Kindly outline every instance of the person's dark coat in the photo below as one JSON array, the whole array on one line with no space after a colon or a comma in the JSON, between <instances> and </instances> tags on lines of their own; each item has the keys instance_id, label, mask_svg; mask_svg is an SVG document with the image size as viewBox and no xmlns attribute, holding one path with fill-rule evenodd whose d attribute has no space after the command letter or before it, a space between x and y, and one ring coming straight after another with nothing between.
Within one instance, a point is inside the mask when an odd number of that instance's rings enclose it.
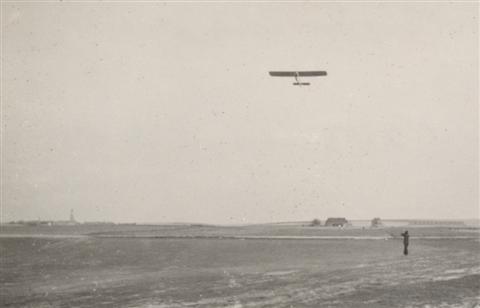
<instances>
[{"instance_id":1,"label":"person's dark coat","mask_svg":"<svg viewBox=\"0 0 480 308\"><path fill-rule=\"evenodd\" d=\"M404 236L403 237L404 249L404 255L408 255L409 236L408 231L406 231L400 235Z\"/></svg>"}]
</instances>

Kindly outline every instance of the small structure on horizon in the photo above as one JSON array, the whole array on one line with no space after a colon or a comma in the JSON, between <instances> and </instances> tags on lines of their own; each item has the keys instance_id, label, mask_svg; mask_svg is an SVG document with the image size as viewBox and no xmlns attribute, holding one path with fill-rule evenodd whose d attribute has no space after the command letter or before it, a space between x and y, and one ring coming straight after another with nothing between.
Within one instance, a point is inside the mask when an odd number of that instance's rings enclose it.
<instances>
[{"instance_id":1,"label":"small structure on horizon","mask_svg":"<svg viewBox=\"0 0 480 308\"><path fill-rule=\"evenodd\" d=\"M375 228L378 227L382 227L383 225L383 224L380 218L378 217L376 217L372 219L371 223L371 227Z\"/></svg>"},{"instance_id":2,"label":"small structure on horizon","mask_svg":"<svg viewBox=\"0 0 480 308\"><path fill-rule=\"evenodd\" d=\"M74 211L75 210L71 209L70 214L70 222L75 223L76 222L74 216Z\"/></svg>"},{"instance_id":3,"label":"small structure on horizon","mask_svg":"<svg viewBox=\"0 0 480 308\"><path fill-rule=\"evenodd\" d=\"M61 221L52 221L52 224L50 225L65 226L72 226L77 225L80 223L76 221L74 217L74 211L72 208L70 211L70 216L69 220Z\"/></svg>"},{"instance_id":4,"label":"small structure on horizon","mask_svg":"<svg viewBox=\"0 0 480 308\"><path fill-rule=\"evenodd\" d=\"M345 226L349 225L349 223L347 219L343 217L336 217L332 218L328 218L325 223L325 226L345 227Z\"/></svg>"},{"instance_id":5,"label":"small structure on horizon","mask_svg":"<svg viewBox=\"0 0 480 308\"><path fill-rule=\"evenodd\" d=\"M409 225L426 226L465 226L465 222L461 221L453 220L409 220L408 223Z\"/></svg>"},{"instance_id":6,"label":"small structure on horizon","mask_svg":"<svg viewBox=\"0 0 480 308\"><path fill-rule=\"evenodd\" d=\"M81 223L75 220L74 214L74 210L72 208L70 211L70 215L69 220L40 220L40 218L36 220L28 220L26 221L22 220L16 221L12 221L6 224L12 225L25 226L71 226L80 225Z\"/></svg>"}]
</instances>

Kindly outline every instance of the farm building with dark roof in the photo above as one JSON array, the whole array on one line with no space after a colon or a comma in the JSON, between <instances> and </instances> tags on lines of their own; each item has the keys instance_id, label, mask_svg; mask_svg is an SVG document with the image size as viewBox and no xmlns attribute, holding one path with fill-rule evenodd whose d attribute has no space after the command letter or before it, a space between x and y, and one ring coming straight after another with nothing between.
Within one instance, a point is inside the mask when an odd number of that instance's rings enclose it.
<instances>
[{"instance_id":1,"label":"farm building with dark roof","mask_svg":"<svg viewBox=\"0 0 480 308\"><path fill-rule=\"evenodd\" d=\"M325 223L325 226L333 226L342 227L348 225L348 222L346 218L340 217L342 218L328 218Z\"/></svg>"},{"instance_id":2,"label":"farm building with dark roof","mask_svg":"<svg viewBox=\"0 0 480 308\"><path fill-rule=\"evenodd\" d=\"M383 224L380 218L378 217L376 217L372 219L371 223L371 227L379 227L383 226Z\"/></svg>"}]
</instances>

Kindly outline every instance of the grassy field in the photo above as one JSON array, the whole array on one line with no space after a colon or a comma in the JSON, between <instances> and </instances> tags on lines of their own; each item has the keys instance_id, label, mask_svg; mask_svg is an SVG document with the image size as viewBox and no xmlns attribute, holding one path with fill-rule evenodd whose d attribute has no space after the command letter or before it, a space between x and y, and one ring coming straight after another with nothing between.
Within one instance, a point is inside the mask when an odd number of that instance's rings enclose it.
<instances>
[{"instance_id":1,"label":"grassy field","mask_svg":"<svg viewBox=\"0 0 480 308\"><path fill-rule=\"evenodd\" d=\"M332 239L328 240L224 239L202 238L133 238L129 237L107 238L96 237L60 238L0 238L1 263L0 274L0 306L5 307L473 307L480 304L480 243L474 232L471 239L431 239L411 238L411 255L402 256L402 242L396 238L385 240L358 240ZM226 230L209 227L163 226L132 228L127 230L95 230L95 234L117 232L150 235L169 230L177 235L193 234L198 229L206 230L204 234L225 234ZM421 228L411 231L412 235L465 234L466 230ZM335 230L322 229L326 234L374 232L378 234L395 234L401 230L391 229L368 230L356 229ZM246 234L292 234L283 229L258 229L228 229L228 232ZM316 229L295 227L297 234L304 234ZM71 234L86 234L77 230Z\"/></svg>"},{"instance_id":2,"label":"grassy field","mask_svg":"<svg viewBox=\"0 0 480 308\"><path fill-rule=\"evenodd\" d=\"M276 224L267 224L236 226L225 226L190 224L146 225L87 225L65 226L6 226L0 227L0 236L35 236L44 237L88 235L102 237L156 237L161 238L210 237L214 238L227 237L373 237L382 238L399 237L401 232L408 227L395 227L375 228L349 227L345 228L331 227L312 227L307 224L299 224L286 225ZM480 228L476 227L457 226L449 227L428 227L408 226L412 237L471 237L476 238L480 237Z\"/></svg>"}]
</instances>

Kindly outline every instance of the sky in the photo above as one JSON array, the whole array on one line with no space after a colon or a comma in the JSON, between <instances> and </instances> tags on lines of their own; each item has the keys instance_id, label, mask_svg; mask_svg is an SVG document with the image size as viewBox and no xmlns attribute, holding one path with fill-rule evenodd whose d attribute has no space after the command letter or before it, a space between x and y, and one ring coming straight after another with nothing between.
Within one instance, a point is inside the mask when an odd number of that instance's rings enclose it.
<instances>
[{"instance_id":1,"label":"sky","mask_svg":"<svg viewBox=\"0 0 480 308\"><path fill-rule=\"evenodd\" d=\"M479 219L479 120L478 3L303 3L196 3L106 2L72 3L64 2L6 2L2 4L2 174L1 220L38 219L67 219L72 208L78 221L151 222L196 222L228 224L307 220L339 216L354 219L388 218ZM269 70L326 70L329 76L310 79L310 87L293 87L291 78L271 78Z\"/></svg>"}]
</instances>

